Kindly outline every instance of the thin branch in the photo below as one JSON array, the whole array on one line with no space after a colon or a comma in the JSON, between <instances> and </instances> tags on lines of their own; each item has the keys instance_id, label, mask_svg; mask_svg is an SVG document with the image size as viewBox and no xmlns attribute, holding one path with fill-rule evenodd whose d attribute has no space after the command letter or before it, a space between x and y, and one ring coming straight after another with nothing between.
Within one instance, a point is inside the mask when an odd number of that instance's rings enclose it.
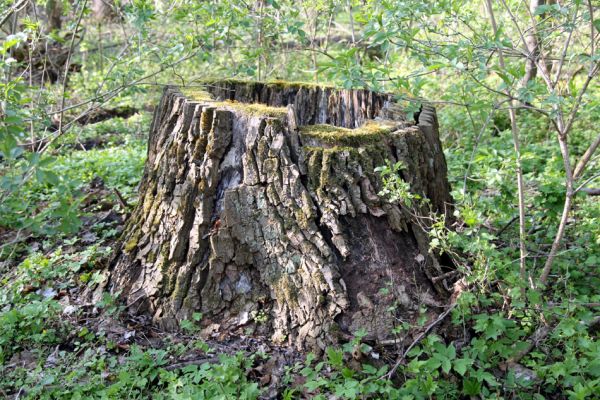
<instances>
[{"instance_id":1,"label":"thin branch","mask_svg":"<svg viewBox=\"0 0 600 400\"><path fill-rule=\"evenodd\" d=\"M25 7L29 0L21 0L16 3L8 9L6 13L2 18L0 21L0 26L4 25L13 14L17 12L21 11L22 8Z\"/></svg>"},{"instance_id":2,"label":"thin branch","mask_svg":"<svg viewBox=\"0 0 600 400\"><path fill-rule=\"evenodd\" d=\"M600 133L596 138L590 145L581 158L577 164L573 176L573 180L577 180L580 178L592 156L600 145Z\"/></svg>"},{"instance_id":3,"label":"thin branch","mask_svg":"<svg viewBox=\"0 0 600 400\"><path fill-rule=\"evenodd\" d=\"M509 102L509 115L511 123L511 130L513 138L513 143L516 155L516 166L518 199L519 221L519 237L520 259L520 276L523 281L527 280L526 263L527 252L526 245L526 231L525 208L525 201L524 194L525 190L521 162L521 157L519 131L516 119L516 114L512 98ZM486 0L487 5L494 36L498 35L498 29L492 6L491 0ZM498 61L501 68L505 71L506 67L504 60L503 50L498 47ZM512 97L508 87L504 90L508 97Z\"/></svg>"},{"instance_id":4,"label":"thin branch","mask_svg":"<svg viewBox=\"0 0 600 400\"><path fill-rule=\"evenodd\" d=\"M584 191L589 194L589 192L584 189L586 185L599 177L600 177L600 174L596 174L589 178L585 181L576 189L575 189L574 193L576 193L580 191Z\"/></svg>"},{"instance_id":5,"label":"thin branch","mask_svg":"<svg viewBox=\"0 0 600 400\"><path fill-rule=\"evenodd\" d=\"M489 112L487 117L477 137L474 145L472 149L470 157L465 172L463 182L463 189L462 191L464 196L466 194L466 190L467 182L470 171L473 161L476 152L482 137L484 133L487 129L490 122L496 110L497 106L493 106L495 107Z\"/></svg>"},{"instance_id":6,"label":"thin branch","mask_svg":"<svg viewBox=\"0 0 600 400\"><path fill-rule=\"evenodd\" d=\"M456 306L457 304L456 302L452 304L432 322L427 326L425 330L418 335L398 359L390 371L386 374L381 377L383 378L389 379L393 377L399 367L406 358L409 352L425 338L433 328L444 320Z\"/></svg>"},{"instance_id":7,"label":"thin branch","mask_svg":"<svg viewBox=\"0 0 600 400\"><path fill-rule=\"evenodd\" d=\"M144 80L151 78L180 63L193 57L198 53L199 49L197 49L192 53L170 64L154 72L144 76L136 80L105 92L83 103L84 104L92 103L87 109L74 118L67 124L64 127L62 131L63 134L80 119L84 117L90 112L100 107L116 96L124 90L134 86L142 84ZM52 143L60 137L60 135L55 135L52 139L51 138L39 152L43 152L47 150Z\"/></svg>"},{"instance_id":8,"label":"thin branch","mask_svg":"<svg viewBox=\"0 0 600 400\"><path fill-rule=\"evenodd\" d=\"M66 98L66 88L68 79L68 75L72 54L74 49L76 34L80 25L82 19L87 5L87 0L83 0L83 4L80 12L74 29L72 35L70 45L65 64L63 80L62 84L61 105L60 109L64 109ZM61 111L59 118L59 128L58 126L59 137L62 133L63 125L63 120L64 112Z\"/></svg>"},{"instance_id":9,"label":"thin branch","mask_svg":"<svg viewBox=\"0 0 600 400\"><path fill-rule=\"evenodd\" d=\"M560 78L565 59L566 59L567 52L569 47L573 32L573 29L570 29L564 45L563 50L561 54L554 80L553 87L556 87ZM574 19L576 19L577 14L576 13Z\"/></svg>"}]
</instances>

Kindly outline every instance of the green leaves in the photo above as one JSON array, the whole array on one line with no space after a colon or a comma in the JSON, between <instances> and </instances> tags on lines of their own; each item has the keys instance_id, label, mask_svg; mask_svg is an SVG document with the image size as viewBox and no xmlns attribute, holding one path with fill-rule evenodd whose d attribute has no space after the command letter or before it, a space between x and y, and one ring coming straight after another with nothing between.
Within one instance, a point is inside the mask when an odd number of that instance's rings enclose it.
<instances>
[{"instance_id":1,"label":"green leaves","mask_svg":"<svg viewBox=\"0 0 600 400\"><path fill-rule=\"evenodd\" d=\"M2 41L2 45L0 47L0 55L5 55L11 48L16 47L27 40L27 34L23 32L17 32L17 33L9 35ZM5 60L2 61L6 62Z\"/></svg>"},{"instance_id":2,"label":"green leaves","mask_svg":"<svg viewBox=\"0 0 600 400\"><path fill-rule=\"evenodd\" d=\"M537 6L534 11L534 15L537 16L542 16L547 13L552 14L557 14L566 10L564 8L563 10L559 4L543 4Z\"/></svg>"},{"instance_id":3,"label":"green leaves","mask_svg":"<svg viewBox=\"0 0 600 400\"><path fill-rule=\"evenodd\" d=\"M503 317L499 314L492 315L486 314L482 314L474 316L475 323L474 328L476 332L480 332L484 334L484 338L491 339L496 339L500 336L505 333L508 328L512 328L516 325L514 321L507 319Z\"/></svg>"},{"instance_id":4,"label":"green leaves","mask_svg":"<svg viewBox=\"0 0 600 400\"><path fill-rule=\"evenodd\" d=\"M331 365L335 367L340 368L343 364L343 352L330 347L328 347L326 351L328 360Z\"/></svg>"},{"instance_id":5,"label":"green leaves","mask_svg":"<svg viewBox=\"0 0 600 400\"><path fill-rule=\"evenodd\" d=\"M412 206L414 200L422 200L421 196L414 194L410 191L410 185L404 181L401 175L401 170L405 168L405 166L401 160L393 164L388 161L385 166L376 167L374 171L380 173L383 184L383 188L379 193L379 195L385 197L392 202L400 202L408 207Z\"/></svg>"},{"instance_id":6,"label":"green leaves","mask_svg":"<svg viewBox=\"0 0 600 400\"><path fill-rule=\"evenodd\" d=\"M462 358L458 359L453 360L453 367L454 369L459 375L464 376L468 368L472 366L474 362L474 360L469 358Z\"/></svg>"},{"instance_id":7,"label":"green leaves","mask_svg":"<svg viewBox=\"0 0 600 400\"><path fill-rule=\"evenodd\" d=\"M441 342L436 342L433 346L433 351L431 357L425 365L428 369L434 370L441 367L442 371L447 374L451 371L452 363L456 356L456 350L452 344L446 347Z\"/></svg>"}]
</instances>

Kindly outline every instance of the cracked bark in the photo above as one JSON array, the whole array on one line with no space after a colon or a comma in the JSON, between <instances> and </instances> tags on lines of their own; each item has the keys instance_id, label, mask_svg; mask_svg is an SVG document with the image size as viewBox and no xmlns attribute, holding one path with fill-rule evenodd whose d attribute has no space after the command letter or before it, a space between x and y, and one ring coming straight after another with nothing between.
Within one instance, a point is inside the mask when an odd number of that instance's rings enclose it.
<instances>
[{"instance_id":1,"label":"cracked bark","mask_svg":"<svg viewBox=\"0 0 600 400\"><path fill-rule=\"evenodd\" d=\"M425 107L419 115L417 123L408 121L389 95L360 90L341 90L312 86L225 81L206 84L208 93L183 95L177 88L166 88L154 116L149 139L148 157L140 188L140 200L128 223L112 264L109 288L120 295L134 313L150 315L157 324L172 330L195 312L202 312L204 333L245 331L270 336L273 340L303 348L321 348L362 327L373 340L385 340L399 320L412 322L418 315L419 306L437 307L447 298L444 279L432 284L432 278L444 272L437 256L429 254L427 236L399 205L390 203L378 196L382 184L374 168L387 162L401 160L406 164L405 178L413 191L427 197L434 212L444 213L450 199L445 160L439 140L435 109ZM352 131L313 124L321 124L356 129Z\"/></svg>"}]
</instances>

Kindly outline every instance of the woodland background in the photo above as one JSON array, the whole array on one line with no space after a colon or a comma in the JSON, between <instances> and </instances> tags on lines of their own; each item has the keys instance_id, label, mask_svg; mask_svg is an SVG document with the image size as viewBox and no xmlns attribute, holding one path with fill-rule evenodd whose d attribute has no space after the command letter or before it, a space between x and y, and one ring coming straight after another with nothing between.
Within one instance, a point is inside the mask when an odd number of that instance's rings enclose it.
<instances>
[{"instance_id":1,"label":"woodland background","mask_svg":"<svg viewBox=\"0 0 600 400\"><path fill-rule=\"evenodd\" d=\"M255 398L268 396L330 398L597 398L600 388L600 275L599 131L600 3L590 0L450 0L430 1L226 0L222 1L0 0L0 396L10 398ZM447 342L441 334L429 333L402 357L394 374L389 373L397 358L391 357L374 366L352 359L353 349L373 352L356 331L355 339L341 348L329 348L322 356L291 354L287 365L275 368L268 360L278 351L248 339L226 345L205 342L197 337L197 319L183 322L178 336L145 330L120 318L125 308L107 293L98 305L76 302L79 294L103 282L103 271L136 197L146 153L147 134L153 109L165 84L195 87L216 78L318 82L394 93L410 115L426 102L436 105L455 203L456 223L448 230L442 221L431 228L432 251L449 253L467 285L449 316L454 329L471 332L467 342ZM405 186L389 186L391 193L406 199ZM413 328L399 324L397 335ZM424 333L431 321L422 320Z\"/></svg>"}]
</instances>

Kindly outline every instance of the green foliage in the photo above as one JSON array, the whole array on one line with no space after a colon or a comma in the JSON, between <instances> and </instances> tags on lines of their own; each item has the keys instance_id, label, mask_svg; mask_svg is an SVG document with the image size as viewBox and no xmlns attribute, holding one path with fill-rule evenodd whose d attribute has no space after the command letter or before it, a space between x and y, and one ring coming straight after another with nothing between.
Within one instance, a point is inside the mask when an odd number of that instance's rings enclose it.
<instances>
[{"instance_id":1,"label":"green foliage","mask_svg":"<svg viewBox=\"0 0 600 400\"><path fill-rule=\"evenodd\" d=\"M22 165L24 170L35 173L35 179L23 179L28 175L25 171L18 175L12 176L13 180L0 207L0 214L4 216L0 225L7 228L29 230L37 234L51 235L61 233L74 233L80 228L81 204L85 195L83 191L95 177L101 178L108 188L119 190L128 200L133 200L135 195L134 189L138 182L145 158L145 145L135 140L129 146L117 148L94 149L87 151L71 151L69 156L45 157L39 162L34 155ZM17 168L22 164L17 162Z\"/></svg>"},{"instance_id":2,"label":"green foliage","mask_svg":"<svg viewBox=\"0 0 600 400\"><path fill-rule=\"evenodd\" d=\"M375 172L379 172L382 178L383 188L379 193L379 195L386 198L391 202L400 202L410 208L412 207L414 200L423 200L418 194L411 193L409 184L401 177L401 171L406 168L401 161L399 161L393 164L389 161L386 165L375 168Z\"/></svg>"},{"instance_id":3,"label":"green foliage","mask_svg":"<svg viewBox=\"0 0 600 400\"><path fill-rule=\"evenodd\" d=\"M31 346L52 344L60 341L60 336L66 333L69 325L60 319L62 308L57 299L60 293L77 285L77 276L91 270L96 260L108 254L110 249L93 245L82 252L74 254L63 254L60 248L49 257L45 257L38 253L34 253L19 264L12 276L7 276L4 280L0 294L0 362L6 362L12 354Z\"/></svg>"},{"instance_id":4,"label":"green foliage","mask_svg":"<svg viewBox=\"0 0 600 400\"><path fill-rule=\"evenodd\" d=\"M562 77L550 89L539 75L526 83L521 34L513 25L514 18L529 32L527 7L517 1L493 2L499 30L494 34L480 4L467 1L336 2L327 0L243 2L235 0L167 3L137 0L117 3L115 20L91 21L89 9L83 9L82 29L74 32L81 5L91 2L63 3L63 28L47 33L42 19L23 8L0 36L0 235L1 282L0 289L0 393L20 394L20 398L257 398L262 392L247 374L255 359L241 354L220 356L218 362L167 369L182 352L211 350L206 343L122 349L108 334L66 315L62 296L101 284L105 275L95 265L110 253L118 228L104 221L87 228L83 223L106 206L87 202L91 182L103 181L109 199L115 189L133 205L145 157L150 112L141 112L128 119L113 118L94 124L78 125L89 111L124 106L145 110L158 103L162 82L196 86L210 78L283 79L389 91L414 115L427 100L435 100L455 203L452 230L446 219L433 215L427 226L432 251L449 255L468 285L452 313L452 323L463 338L428 335L412 349L392 380L387 378L388 366L354 361L353 352L374 353L360 336L339 348L328 348L322 360L309 355L304 364L290 368L284 398L487 398L594 398L600 389L600 351L596 329L592 329L599 300L600 211L597 200L578 193L548 288L534 288L519 277L515 151L504 91L509 91L520 108L517 115L526 192L527 271L533 281L538 275L561 218L565 195L564 159L555 143L554 121L581 102L567 140L574 166L596 136L600 97L596 79L582 95L588 66L600 58L584 40L591 28L600 29L600 19L581 1L539 5L533 12L544 49L559 60L568 36L570 40ZM378 167L384 185L380 195L411 210L425 201L409 187L402 162ZM124 308L115 295L105 294L95 306L106 316L117 318ZM542 325L550 330L516 365L509 364ZM56 53L65 54L73 36L75 45L63 91L64 66L51 57ZM579 182L594 186L600 159L595 155ZM197 335L201 314L180 323L186 335ZM9 15L17 3L0 0L0 21ZM40 78L40 70L55 65L56 83ZM78 232L84 227L97 236L97 243L88 244ZM268 323L268 315L261 310L251 315L256 323ZM400 337L415 328L404 322L393 332ZM496 61L499 50L507 53L504 68ZM383 135L368 134L362 139L381 140ZM420 327L428 322L422 312ZM18 362L33 358L25 367Z\"/></svg>"}]
</instances>

